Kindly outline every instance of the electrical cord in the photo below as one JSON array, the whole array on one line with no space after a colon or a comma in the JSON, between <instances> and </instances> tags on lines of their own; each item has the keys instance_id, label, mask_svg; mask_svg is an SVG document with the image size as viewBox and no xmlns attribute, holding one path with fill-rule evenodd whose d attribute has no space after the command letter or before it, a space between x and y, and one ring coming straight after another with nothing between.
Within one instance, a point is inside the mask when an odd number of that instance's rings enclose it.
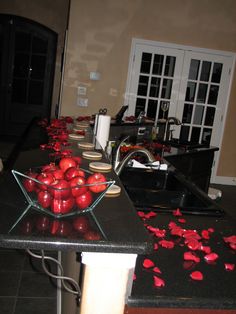
<instances>
[{"instance_id":1,"label":"electrical cord","mask_svg":"<svg viewBox=\"0 0 236 314\"><path fill-rule=\"evenodd\" d=\"M33 252L29 249L26 249L27 253L31 256L35 258L43 260L41 262L43 270L44 270L47 275L53 278L61 280L63 286L65 290L73 294L77 295L78 302L80 300L81 296L81 291L79 285L73 278L69 277L63 275L64 271L62 266L60 262L56 259L52 257L48 256L47 257L44 253L44 250L41 250L41 255L37 254ZM46 261L50 261L56 263L60 270L60 274L62 275L56 275L49 271L45 262ZM66 282L69 282L73 288L74 289L69 288Z\"/></svg>"}]
</instances>

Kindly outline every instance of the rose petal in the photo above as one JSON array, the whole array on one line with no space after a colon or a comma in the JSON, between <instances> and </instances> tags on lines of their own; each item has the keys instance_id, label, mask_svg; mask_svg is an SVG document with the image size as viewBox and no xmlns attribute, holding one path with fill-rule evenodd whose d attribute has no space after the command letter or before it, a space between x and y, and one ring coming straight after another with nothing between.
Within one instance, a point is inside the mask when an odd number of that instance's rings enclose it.
<instances>
[{"instance_id":1,"label":"rose petal","mask_svg":"<svg viewBox=\"0 0 236 314\"><path fill-rule=\"evenodd\" d=\"M154 267L154 265L153 261L152 261L149 259L144 259L143 263L143 267L145 268L149 268Z\"/></svg>"},{"instance_id":2,"label":"rose petal","mask_svg":"<svg viewBox=\"0 0 236 314\"><path fill-rule=\"evenodd\" d=\"M162 273L160 269L157 267L157 266L153 268L153 271L160 274Z\"/></svg>"},{"instance_id":3,"label":"rose petal","mask_svg":"<svg viewBox=\"0 0 236 314\"><path fill-rule=\"evenodd\" d=\"M217 254L213 252L213 253L206 254L204 257L205 261L209 262L213 262L217 260L219 256L217 255L219 254Z\"/></svg>"},{"instance_id":4,"label":"rose petal","mask_svg":"<svg viewBox=\"0 0 236 314\"><path fill-rule=\"evenodd\" d=\"M160 240L159 243L162 247L169 249L175 248L174 247L174 242L172 241L164 240Z\"/></svg>"},{"instance_id":5,"label":"rose petal","mask_svg":"<svg viewBox=\"0 0 236 314\"><path fill-rule=\"evenodd\" d=\"M182 237L182 236L184 232L184 231L181 227L177 226L174 227L173 226L170 232L172 236L173 235L177 236Z\"/></svg>"},{"instance_id":6,"label":"rose petal","mask_svg":"<svg viewBox=\"0 0 236 314\"><path fill-rule=\"evenodd\" d=\"M188 240L188 237L185 241L185 243L189 249L194 250L200 249L199 248L201 244L197 239L193 238L189 238Z\"/></svg>"},{"instance_id":7,"label":"rose petal","mask_svg":"<svg viewBox=\"0 0 236 314\"><path fill-rule=\"evenodd\" d=\"M157 228L155 232L155 236L159 238L161 238L165 237L166 233L166 230L165 229L161 229Z\"/></svg>"},{"instance_id":8,"label":"rose petal","mask_svg":"<svg viewBox=\"0 0 236 314\"><path fill-rule=\"evenodd\" d=\"M153 277L154 281L154 285L157 287L164 287L165 285L165 284L164 280L154 275Z\"/></svg>"},{"instance_id":9,"label":"rose petal","mask_svg":"<svg viewBox=\"0 0 236 314\"><path fill-rule=\"evenodd\" d=\"M190 276L193 280L198 280L199 281L203 280L203 274L199 271L195 271L191 273Z\"/></svg>"},{"instance_id":10,"label":"rose petal","mask_svg":"<svg viewBox=\"0 0 236 314\"><path fill-rule=\"evenodd\" d=\"M183 236L185 238L194 238L200 240L201 238L197 232L196 230L192 230L188 229L190 230L185 230Z\"/></svg>"},{"instance_id":11,"label":"rose petal","mask_svg":"<svg viewBox=\"0 0 236 314\"><path fill-rule=\"evenodd\" d=\"M211 253L211 248L208 246L201 245L199 248L200 251L202 251L207 254Z\"/></svg>"},{"instance_id":12,"label":"rose petal","mask_svg":"<svg viewBox=\"0 0 236 314\"><path fill-rule=\"evenodd\" d=\"M225 270L229 271L233 271L235 267L235 264L230 263L226 263L224 264L225 266Z\"/></svg>"},{"instance_id":13,"label":"rose petal","mask_svg":"<svg viewBox=\"0 0 236 314\"><path fill-rule=\"evenodd\" d=\"M209 239L210 238L209 233L209 231L207 230L202 230L201 235L203 239Z\"/></svg>"},{"instance_id":14,"label":"rose petal","mask_svg":"<svg viewBox=\"0 0 236 314\"><path fill-rule=\"evenodd\" d=\"M186 223L186 220L182 218L180 218L179 217L178 222L182 223Z\"/></svg>"},{"instance_id":15,"label":"rose petal","mask_svg":"<svg viewBox=\"0 0 236 314\"><path fill-rule=\"evenodd\" d=\"M182 214L179 208L177 208L177 209L173 211L173 215L176 216L182 216Z\"/></svg>"},{"instance_id":16,"label":"rose petal","mask_svg":"<svg viewBox=\"0 0 236 314\"><path fill-rule=\"evenodd\" d=\"M134 282L137 278L136 274L134 272L133 277Z\"/></svg>"},{"instance_id":17,"label":"rose petal","mask_svg":"<svg viewBox=\"0 0 236 314\"><path fill-rule=\"evenodd\" d=\"M190 261L194 261L194 262L198 263L200 262L200 258L195 254L192 252L188 252L190 251L184 253L184 260Z\"/></svg>"},{"instance_id":18,"label":"rose petal","mask_svg":"<svg viewBox=\"0 0 236 314\"><path fill-rule=\"evenodd\" d=\"M158 247L158 243L154 243L154 247L153 248L154 250L158 250L159 246Z\"/></svg>"},{"instance_id":19,"label":"rose petal","mask_svg":"<svg viewBox=\"0 0 236 314\"><path fill-rule=\"evenodd\" d=\"M158 216L157 215L156 213L151 211L152 212L147 213L146 216L147 219L154 217Z\"/></svg>"},{"instance_id":20,"label":"rose petal","mask_svg":"<svg viewBox=\"0 0 236 314\"><path fill-rule=\"evenodd\" d=\"M236 250L236 243L230 243L230 245L229 245L231 249Z\"/></svg>"},{"instance_id":21,"label":"rose petal","mask_svg":"<svg viewBox=\"0 0 236 314\"><path fill-rule=\"evenodd\" d=\"M141 218L145 216L145 213L141 211L138 211L137 213L140 218L141 216Z\"/></svg>"},{"instance_id":22,"label":"rose petal","mask_svg":"<svg viewBox=\"0 0 236 314\"><path fill-rule=\"evenodd\" d=\"M233 236L225 237L223 238L226 243L231 243L236 244L236 235L231 235Z\"/></svg>"}]
</instances>

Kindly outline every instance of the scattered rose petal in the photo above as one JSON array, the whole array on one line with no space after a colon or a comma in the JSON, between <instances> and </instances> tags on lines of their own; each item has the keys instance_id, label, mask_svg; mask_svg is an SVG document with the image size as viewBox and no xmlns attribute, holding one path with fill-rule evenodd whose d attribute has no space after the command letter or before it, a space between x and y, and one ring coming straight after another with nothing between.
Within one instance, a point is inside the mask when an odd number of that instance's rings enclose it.
<instances>
[{"instance_id":1,"label":"scattered rose petal","mask_svg":"<svg viewBox=\"0 0 236 314\"><path fill-rule=\"evenodd\" d=\"M211 233L215 232L214 231L214 229L212 228L208 228L208 231Z\"/></svg>"},{"instance_id":2,"label":"scattered rose petal","mask_svg":"<svg viewBox=\"0 0 236 314\"><path fill-rule=\"evenodd\" d=\"M236 244L236 235L231 235L233 236L225 237L223 238L226 243L231 243Z\"/></svg>"},{"instance_id":3,"label":"scattered rose petal","mask_svg":"<svg viewBox=\"0 0 236 314\"><path fill-rule=\"evenodd\" d=\"M231 249L236 250L236 243L230 243L230 245L229 245Z\"/></svg>"},{"instance_id":4,"label":"scattered rose petal","mask_svg":"<svg viewBox=\"0 0 236 314\"><path fill-rule=\"evenodd\" d=\"M235 264L230 263L226 263L224 264L225 266L225 270L229 271L233 271L235 267Z\"/></svg>"},{"instance_id":5,"label":"scattered rose petal","mask_svg":"<svg viewBox=\"0 0 236 314\"><path fill-rule=\"evenodd\" d=\"M134 272L133 276L133 280L136 280L137 278L136 274Z\"/></svg>"},{"instance_id":6,"label":"scattered rose petal","mask_svg":"<svg viewBox=\"0 0 236 314\"><path fill-rule=\"evenodd\" d=\"M182 237L182 236L184 232L184 231L181 227L177 226L174 226L171 230L170 232L172 236L173 235L177 236Z\"/></svg>"},{"instance_id":7,"label":"scattered rose petal","mask_svg":"<svg viewBox=\"0 0 236 314\"><path fill-rule=\"evenodd\" d=\"M174 246L174 242L172 241L164 240L160 240L159 243L162 247L169 249L172 249Z\"/></svg>"},{"instance_id":8,"label":"scattered rose petal","mask_svg":"<svg viewBox=\"0 0 236 314\"><path fill-rule=\"evenodd\" d=\"M155 232L155 236L161 238L165 237L166 233L166 230L165 229L161 229L157 228Z\"/></svg>"},{"instance_id":9,"label":"scattered rose petal","mask_svg":"<svg viewBox=\"0 0 236 314\"><path fill-rule=\"evenodd\" d=\"M144 259L143 263L143 267L145 268L149 268L154 267L154 265L153 261L152 261L149 259Z\"/></svg>"},{"instance_id":10,"label":"scattered rose petal","mask_svg":"<svg viewBox=\"0 0 236 314\"><path fill-rule=\"evenodd\" d=\"M173 211L173 215L176 216L182 216L182 214L179 208L177 208L177 209Z\"/></svg>"},{"instance_id":11,"label":"scattered rose petal","mask_svg":"<svg viewBox=\"0 0 236 314\"><path fill-rule=\"evenodd\" d=\"M209 239L210 238L209 234L209 230L202 230L201 235L203 239Z\"/></svg>"},{"instance_id":12,"label":"scattered rose petal","mask_svg":"<svg viewBox=\"0 0 236 314\"><path fill-rule=\"evenodd\" d=\"M190 261L194 261L194 262L198 263L200 262L200 258L195 254L192 252L185 252L184 255L184 260Z\"/></svg>"},{"instance_id":13,"label":"scattered rose petal","mask_svg":"<svg viewBox=\"0 0 236 314\"><path fill-rule=\"evenodd\" d=\"M154 243L154 248L153 246L154 250L158 250L159 246L158 247L158 243Z\"/></svg>"},{"instance_id":14,"label":"scattered rose petal","mask_svg":"<svg viewBox=\"0 0 236 314\"><path fill-rule=\"evenodd\" d=\"M203 274L199 271L195 271L191 273L190 276L193 280L198 280L199 281L203 280Z\"/></svg>"},{"instance_id":15,"label":"scattered rose petal","mask_svg":"<svg viewBox=\"0 0 236 314\"><path fill-rule=\"evenodd\" d=\"M185 270L189 270L193 268L194 266L195 268L196 263L193 261L184 261L183 263L183 267Z\"/></svg>"},{"instance_id":16,"label":"scattered rose petal","mask_svg":"<svg viewBox=\"0 0 236 314\"><path fill-rule=\"evenodd\" d=\"M148 219L154 217L158 216L157 215L156 213L151 211L151 212L148 213L144 216Z\"/></svg>"},{"instance_id":17,"label":"scattered rose petal","mask_svg":"<svg viewBox=\"0 0 236 314\"><path fill-rule=\"evenodd\" d=\"M157 273L161 274L162 273L160 269L156 266L156 267L153 268L153 270L156 274Z\"/></svg>"},{"instance_id":18,"label":"scattered rose petal","mask_svg":"<svg viewBox=\"0 0 236 314\"><path fill-rule=\"evenodd\" d=\"M206 254L204 257L205 261L209 262L213 262L217 260L219 256L217 255L219 254L213 253L208 253L210 254Z\"/></svg>"},{"instance_id":19,"label":"scattered rose petal","mask_svg":"<svg viewBox=\"0 0 236 314\"><path fill-rule=\"evenodd\" d=\"M187 238L185 241L185 243L189 249L194 250L198 250L201 244L197 239L193 238Z\"/></svg>"},{"instance_id":20,"label":"scattered rose petal","mask_svg":"<svg viewBox=\"0 0 236 314\"><path fill-rule=\"evenodd\" d=\"M169 229L173 229L173 228L177 227L176 223L172 221L171 222L170 221L168 225Z\"/></svg>"},{"instance_id":21,"label":"scattered rose petal","mask_svg":"<svg viewBox=\"0 0 236 314\"><path fill-rule=\"evenodd\" d=\"M141 218L145 216L145 213L141 211L139 211L137 212L139 217L141 217Z\"/></svg>"},{"instance_id":22,"label":"scattered rose petal","mask_svg":"<svg viewBox=\"0 0 236 314\"><path fill-rule=\"evenodd\" d=\"M183 218L179 218L178 221L180 223L186 223L186 220Z\"/></svg>"},{"instance_id":23,"label":"scattered rose petal","mask_svg":"<svg viewBox=\"0 0 236 314\"><path fill-rule=\"evenodd\" d=\"M211 253L211 248L208 246L201 245L199 248L200 251L202 251L207 254Z\"/></svg>"},{"instance_id":24,"label":"scattered rose petal","mask_svg":"<svg viewBox=\"0 0 236 314\"><path fill-rule=\"evenodd\" d=\"M154 275L153 277L154 281L154 285L157 287L164 287L165 285L165 284L164 280Z\"/></svg>"},{"instance_id":25,"label":"scattered rose petal","mask_svg":"<svg viewBox=\"0 0 236 314\"><path fill-rule=\"evenodd\" d=\"M196 230L192 230L188 229L190 230L185 230L183 236L185 238L194 238L200 240L201 238L197 232Z\"/></svg>"}]
</instances>

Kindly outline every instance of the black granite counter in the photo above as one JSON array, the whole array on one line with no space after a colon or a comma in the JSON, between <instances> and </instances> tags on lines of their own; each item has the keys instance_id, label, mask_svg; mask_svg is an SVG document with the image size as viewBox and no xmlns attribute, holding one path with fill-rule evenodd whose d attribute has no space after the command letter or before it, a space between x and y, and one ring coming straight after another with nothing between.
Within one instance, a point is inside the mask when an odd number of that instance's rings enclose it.
<instances>
[{"instance_id":1,"label":"black granite counter","mask_svg":"<svg viewBox=\"0 0 236 314\"><path fill-rule=\"evenodd\" d=\"M149 219L144 219L145 225L154 227L166 232L163 238L153 235L154 242L159 246L151 255L138 257L135 274L136 274L131 295L127 304L132 307L182 308L229 309L236 309L236 269L230 271L225 269L225 263L236 265L236 253L235 248L230 248L229 243L224 242L224 237L235 236L236 228L236 222L226 215L223 217L208 217L187 215L179 216L174 216L171 214L157 213L157 216ZM212 262L206 262L203 258L207 254L200 250L192 250L187 246L183 237L170 235L169 222L175 223L185 230L196 230L200 237L199 242L205 246L210 247L211 251L218 255L218 259ZM148 269L143 268L143 262L145 258L150 259L159 269L161 273L155 272L152 267ZM184 252L190 251L200 258L200 262L195 262L184 260ZM200 271L203 275L203 280L197 281L190 278L190 274L194 271ZM153 277L154 275L164 280L164 287L155 287ZM174 247L169 249L162 246L160 241L163 239L173 241ZM211 228L213 232L209 234L209 239L204 239L201 231L205 232Z\"/></svg>"},{"instance_id":2,"label":"black granite counter","mask_svg":"<svg viewBox=\"0 0 236 314\"><path fill-rule=\"evenodd\" d=\"M151 241L149 236L139 219L133 206L122 186L119 179L113 171L106 175L109 179L113 179L122 188L120 196L116 197L104 197L98 204L93 211L83 214L89 222L89 233L85 235L77 232L73 229L73 222L76 216L64 218L56 219L41 212L31 208L27 212L20 220L19 218L24 212L28 205L27 201L14 178L9 168L0 175L0 246L12 248L24 248L58 250L70 250L83 251L125 253L140 253L150 252L152 247ZM33 167L37 167L50 162L49 151L40 149L38 139L32 139L30 131L17 155L17 158L11 163L15 170L23 172ZM79 149L76 141L71 141L70 147L75 155L81 156L82 150ZM83 167L88 168L89 161L83 160ZM19 222L15 224L18 218Z\"/></svg>"}]
</instances>

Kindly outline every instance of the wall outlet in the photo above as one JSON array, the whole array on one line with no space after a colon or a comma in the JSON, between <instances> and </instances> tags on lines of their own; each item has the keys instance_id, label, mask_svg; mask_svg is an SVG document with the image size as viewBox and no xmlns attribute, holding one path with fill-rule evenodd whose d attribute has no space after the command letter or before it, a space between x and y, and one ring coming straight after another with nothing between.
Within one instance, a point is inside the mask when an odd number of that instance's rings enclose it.
<instances>
[{"instance_id":1,"label":"wall outlet","mask_svg":"<svg viewBox=\"0 0 236 314\"><path fill-rule=\"evenodd\" d=\"M78 97L77 100L77 105L81 107L87 107L88 105L88 98L84 98Z\"/></svg>"},{"instance_id":2,"label":"wall outlet","mask_svg":"<svg viewBox=\"0 0 236 314\"><path fill-rule=\"evenodd\" d=\"M78 95L86 95L87 91L87 88L83 86L78 86L78 90L77 91Z\"/></svg>"}]
</instances>

